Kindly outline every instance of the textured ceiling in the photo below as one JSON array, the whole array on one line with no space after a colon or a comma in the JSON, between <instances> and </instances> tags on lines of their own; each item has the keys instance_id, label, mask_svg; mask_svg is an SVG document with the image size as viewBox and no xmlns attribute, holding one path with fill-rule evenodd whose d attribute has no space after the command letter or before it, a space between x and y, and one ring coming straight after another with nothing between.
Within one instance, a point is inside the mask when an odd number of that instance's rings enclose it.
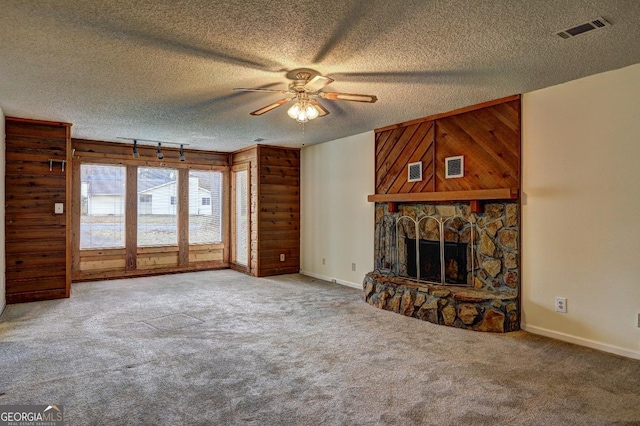
<instances>
[{"instance_id":1,"label":"textured ceiling","mask_svg":"<svg viewBox=\"0 0 640 426\"><path fill-rule=\"evenodd\" d=\"M190 144L190 148L230 151L254 144L255 138L265 138L261 143L289 146L309 145L368 131L380 127L518 93L522 93L640 62L640 0L387 0L249 0L237 1L187 0L51 0L47 1L1 0L0 5L0 106L6 115L73 123L72 137L116 141L119 136ZM286 90L290 70L306 67L336 80L325 91L372 94L380 98L376 104L322 100L331 114L308 123L303 127L287 116L287 105L255 118L248 113L282 98L281 94L231 91L235 87L265 87ZM600 16L611 22L612 26L565 41L552 33Z\"/></svg>"}]
</instances>

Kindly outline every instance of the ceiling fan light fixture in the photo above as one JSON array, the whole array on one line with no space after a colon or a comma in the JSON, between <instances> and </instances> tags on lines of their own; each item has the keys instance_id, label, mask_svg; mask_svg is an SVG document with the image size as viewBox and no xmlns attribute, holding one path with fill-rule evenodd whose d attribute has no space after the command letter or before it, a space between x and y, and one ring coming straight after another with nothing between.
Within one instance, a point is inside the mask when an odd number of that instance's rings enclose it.
<instances>
[{"instance_id":1,"label":"ceiling fan light fixture","mask_svg":"<svg viewBox=\"0 0 640 426\"><path fill-rule=\"evenodd\" d=\"M301 109L299 103L300 102L296 102L291 108L289 108L287 112L290 118L297 119Z\"/></svg>"},{"instance_id":2,"label":"ceiling fan light fixture","mask_svg":"<svg viewBox=\"0 0 640 426\"><path fill-rule=\"evenodd\" d=\"M288 78L292 80L289 84L288 90L279 90L264 88L234 88L234 90L247 91L281 93L291 96L249 113L254 116L259 116L279 107L290 101L295 101L294 105L287 110L287 114L293 119L300 123L305 123L318 117L328 116L329 112L315 97L330 100L372 103L377 102L377 97L373 95L346 93L325 92L321 90L334 81L332 78L326 77L318 74L314 71L305 69L291 71L287 74ZM289 77L294 74L295 78Z\"/></svg>"},{"instance_id":3,"label":"ceiling fan light fixture","mask_svg":"<svg viewBox=\"0 0 640 426\"><path fill-rule=\"evenodd\" d=\"M318 109L307 101L305 100L298 100L287 112L289 116L295 120L300 123L305 123L316 118L320 115Z\"/></svg>"},{"instance_id":4,"label":"ceiling fan light fixture","mask_svg":"<svg viewBox=\"0 0 640 426\"><path fill-rule=\"evenodd\" d=\"M313 105L309 104L307 104L305 109L306 113L307 116L309 120L312 120L318 117L319 116L319 112L318 111Z\"/></svg>"},{"instance_id":5,"label":"ceiling fan light fixture","mask_svg":"<svg viewBox=\"0 0 640 426\"><path fill-rule=\"evenodd\" d=\"M301 107L299 111L297 118L296 116L296 121L299 123L305 123L309 121L309 117L308 117L306 112L306 108L302 107Z\"/></svg>"}]
</instances>

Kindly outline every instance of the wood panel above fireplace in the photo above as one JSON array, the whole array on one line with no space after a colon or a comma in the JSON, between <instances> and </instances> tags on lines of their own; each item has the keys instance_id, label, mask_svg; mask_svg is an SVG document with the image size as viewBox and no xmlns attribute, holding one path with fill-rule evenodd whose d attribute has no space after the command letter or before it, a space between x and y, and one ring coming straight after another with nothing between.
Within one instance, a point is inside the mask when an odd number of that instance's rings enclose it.
<instances>
[{"instance_id":1,"label":"wood panel above fireplace","mask_svg":"<svg viewBox=\"0 0 640 426\"><path fill-rule=\"evenodd\" d=\"M400 202L464 200L517 199L520 185L521 126L520 122L521 100L519 95L509 97L450 112L376 130L376 194L368 196L371 202ZM445 158L464 156L463 178L445 178ZM411 182L408 177L408 164L422 161L422 181Z\"/></svg>"}]
</instances>

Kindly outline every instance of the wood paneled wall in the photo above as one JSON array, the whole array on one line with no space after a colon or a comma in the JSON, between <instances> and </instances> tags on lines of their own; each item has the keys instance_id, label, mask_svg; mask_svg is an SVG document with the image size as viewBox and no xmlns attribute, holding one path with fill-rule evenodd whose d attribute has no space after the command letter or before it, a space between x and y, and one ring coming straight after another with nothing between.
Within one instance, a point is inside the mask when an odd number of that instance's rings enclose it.
<instances>
[{"instance_id":1,"label":"wood paneled wall","mask_svg":"<svg viewBox=\"0 0 640 426\"><path fill-rule=\"evenodd\" d=\"M264 146L260 146L258 152L259 161L258 218L259 276L266 276L299 272L300 257L300 151L296 149L286 149ZM284 255L284 261L280 261L280 255Z\"/></svg>"},{"instance_id":2,"label":"wood paneled wall","mask_svg":"<svg viewBox=\"0 0 640 426\"><path fill-rule=\"evenodd\" d=\"M249 273L255 276L266 276L298 272L300 263L300 150L294 149L258 145L233 154L232 161L233 165L249 164L251 182L250 187L250 216L251 248ZM285 261L280 261L280 255L284 255Z\"/></svg>"},{"instance_id":3,"label":"wood paneled wall","mask_svg":"<svg viewBox=\"0 0 640 426\"><path fill-rule=\"evenodd\" d=\"M73 194L80 194L80 164L95 164L121 165L127 167L127 184L126 211L127 235L125 248L86 250L80 250L79 235L80 207L80 197L73 197L72 214L74 219L72 243L72 276L74 281L135 276L163 273L182 272L209 269L225 268L229 266L229 231L228 220L229 194L229 172L230 154L191 150L184 150L187 160L182 163L179 159L179 149L163 147L164 160L156 159L156 146L138 146L139 159L132 158L132 145L126 144L73 139L71 144L74 150ZM188 190L188 169L201 170L214 170L223 172L223 243L190 245L188 241L188 222L187 218L188 200L184 197L179 197L179 208L183 213L178 215L178 244L174 246L148 247L138 247L136 235L137 225L137 167L167 167L177 169L179 174L178 185L182 187L183 194Z\"/></svg>"},{"instance_id":4,"label":"wood paneled wall","mask_svg":"<svg viewBox=\"0 0 640 426\"><path fill-rule=\"evenodd\" d=\"M400 194L510 188L520 188L520 96L514 96L446 113L376 130L376 194ZM464 178L445 179L445 157L464 155ZM407 169L408 163L423 161L423 181L414 183L408 182Z\"/></svg>"},{"instance_id":5,"label":"wood paneled wall","mask_svg":"<svg viewBox=\"0 0 640 426\"><path fill-rule=\"evenodd\" d=\"M436 191L453 191L483 189L520 188L520 99L486 107L473 111L454 115L437 120L436 131ZM464 154L465 173L463 178L446 179L444 170L445 158Z\"/></svg>"},{"instance_id":6,"label":"wood paneled wall","mask_svg":"<svg viewBox=\"0 0 640 426\"><path fill-rule=\"evenodd\" d=\"M69 297L70 289L68 236L67 231L69 224L67 178L69 171L70 124L45 122L6 117L6 191L5 202L6 296L7 303L16 303L57 298ZM64 214L54 214L54 203L63 203ZM61 161L66 161L64 170ZM50 159L55 162L50 166Z\"/></svg>"},{"instance_id":7,"label":"wood paneled wall","mask_svg":"<svg viewBox=\"0 0 640 426\"><path fill-rule=\"evenodd\" d=\"M179 161L179 148L173 148L162 146L163 160L156 159L156 146L140 145L137 148L141 158L136 159L132 158L132 144L118 143L89 140L73 138L72 143L75 158L83 162L102 163L142 166L143 167L160 167L210 169L229 166L230 154L220 152L193 150L184 150L187 161L183 162Z\"/></svg>"},{"instance_id":8,"label":"wood paneled wall","mask_svg":"<svg viewBox=\"0 0 640 426\"><path fill-rule=\"evenodd\" d=\"M390 194L435 191L434 165L435 146L434 133L434 121L428 121L377 133L376 134L376 194ZM422 172L424 179L420 182L408 182L407 175L407 164L422 161Z\"/></svg>"}]
</instances>

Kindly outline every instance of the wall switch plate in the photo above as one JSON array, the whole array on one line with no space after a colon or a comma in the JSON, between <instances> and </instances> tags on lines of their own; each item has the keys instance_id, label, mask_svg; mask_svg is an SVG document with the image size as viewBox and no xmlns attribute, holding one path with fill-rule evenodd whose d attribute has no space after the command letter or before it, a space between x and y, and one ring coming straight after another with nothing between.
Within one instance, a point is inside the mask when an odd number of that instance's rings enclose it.
<instances>
[{"instance_id":1,"label":"wall switch plate","mask_svg":"<svg viewBox=\"0 0 640 426\"><path fill-rule=\"evenodd\" d=\"M640 329L640 313L638 313L638 321L637 325Z\"/></svg>"},{"instance_id":2,"label":"wall switch plate","mask_svg":"<svg viewBox=\"0 0 640 426\"><path fill-rule=\"evenodd\" d=\"M567 313L567 299L562 297L556 297L555 300L555 308L556 312L563 313Z\"/></svg>"},{"instance_id":3,"label":"wall switch plate","mask_svg":"<svg viewBox=\"0 0 640 426\"><path fill-rule=\"evenodd\" d=\"M57 214L63 214L64 212L64 204L62 203L55 203L54 206L54 213Z\"/></svg>"},{"instance_id":4,"label":"wall switch plate","mask_svg":"<svg viewBox=\"0 0 640 426\"><path fill-rule=\"evenodd\" d=\"M280 254L280 260L281 262L285 261L285 254Z\"/></svg>"},{"instance_id":5,"label":"wall switch plate","mask_svg":"<svg viewBox=\"0 0 640 426\"><path fill-rule=\"evenodd\" d=\"M352 263L352 271L356 271L356 264L354 263Z\"/></svg>"},{"instance_id":6,"label":"wall switch plate","mask_svg":"<svg viewBox=\"0 0 640 426\"><path fill-rule=\"evenodd\" d=\"M326 262L325 258L322 258L322 265L325 265L326 263Z\"/></svg>"}]
</instances>

